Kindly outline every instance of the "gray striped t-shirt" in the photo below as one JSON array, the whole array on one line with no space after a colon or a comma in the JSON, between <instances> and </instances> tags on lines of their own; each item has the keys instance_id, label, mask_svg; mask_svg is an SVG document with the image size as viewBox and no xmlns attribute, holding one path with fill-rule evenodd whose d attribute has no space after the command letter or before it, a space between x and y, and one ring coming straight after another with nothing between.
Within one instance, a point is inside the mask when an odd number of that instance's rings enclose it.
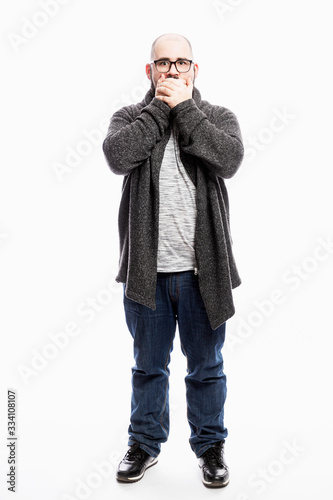
<instances>
[{"instance_id":1,"label":"gray striped t-shirt","mask_svg":"<svg viewBox=\"0 0 333 500\"><path fill-rule=\"evenodd\" d=\"M180 159L177 133L172 128L170 138L166 147L160 171L159 184L159 230L158 249L157 272L176 272L190 270L196 268L194 245L196 217L196 188L187 173Z\"/></svg>"}]
</instances>

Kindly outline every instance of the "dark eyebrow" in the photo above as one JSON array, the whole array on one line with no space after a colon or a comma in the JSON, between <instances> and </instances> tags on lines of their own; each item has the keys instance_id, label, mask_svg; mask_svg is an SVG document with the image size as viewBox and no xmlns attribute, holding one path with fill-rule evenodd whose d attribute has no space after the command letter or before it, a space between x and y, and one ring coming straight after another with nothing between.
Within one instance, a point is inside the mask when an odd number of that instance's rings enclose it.
<instances>
[{"instance_id":1,"label":"dark eyebrow","mask_svg":"<svg viewBox=\"0 0 333 500\"><path fill-rule=\"evenodd\" d=\"M166 60L170 61L171 59L167 57L162 57L164 58L160 58L157 60ZM181 60L185 59L188 60L188 58L186 57L179 57L175 60Z\"/></svg>"}]
</instances>

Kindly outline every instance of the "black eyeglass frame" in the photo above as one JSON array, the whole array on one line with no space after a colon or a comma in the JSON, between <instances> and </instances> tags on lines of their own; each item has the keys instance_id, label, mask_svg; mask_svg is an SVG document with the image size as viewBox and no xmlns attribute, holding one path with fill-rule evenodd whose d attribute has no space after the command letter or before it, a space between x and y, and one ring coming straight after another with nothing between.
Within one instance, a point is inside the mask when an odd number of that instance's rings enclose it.
<instances>
[{"instance_id":1,"label":"black eyeglass frame","mask_svg":"<svg viewBox=\"0 0 333 500\"><path fill-rule=\"evenodd\" d=\"M151 62L151 64L154 63L155 67L156 70L160 73L168 73L171 69L171 68L174 63L176 70L180 73L185 73L189 72L193 63L193 60L186 59L184 58L180 58L175 61L170 61L166 59L162 58L161 59L155 60ZM157 63L161 61L165 61L169 63L169 65L168 69L164 72L159 71L156 66L156 62ZM177 68L177 62L179 62L180 61L186 61L190 63L190 67L189 68L187 71L182 71Z\"/></svg>"}]
</instances>

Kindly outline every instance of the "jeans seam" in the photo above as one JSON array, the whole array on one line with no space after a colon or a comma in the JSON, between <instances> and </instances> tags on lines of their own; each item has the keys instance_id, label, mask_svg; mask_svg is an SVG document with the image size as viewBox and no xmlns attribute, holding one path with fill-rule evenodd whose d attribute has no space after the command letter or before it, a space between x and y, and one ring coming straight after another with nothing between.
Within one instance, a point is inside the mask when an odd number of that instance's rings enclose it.
<instances>
[{"instance_id":1,"label":"jeans seam","mask_svg":"<svg viewBox=\"0 0 333 500\"><path fill-rule=\"evenodd\" d=\"M189 367L188 356L185 349L183 344L181 340L180 342L181 346L185 354L185 355L187 362L187 374L189 371ZM188 399L187 402L187 419L189 422L189 412ZM200 427L196 426L196 433L198 437L199 432L199 428ZM187 389L188 391L188 386L185 379L186 390Z\"/></svg>"},{"instance_id":2,"label":"jeans seam","mask_svg":"<svg viewBox=\"0 0 333 500\"><path fill-rule=\"evenodd\" d=\"M168 432L165 428L163 424L163 417L165 412L166 406L167 395L169 380L169 375L167 372L167 368L168 362L170 355L171 348L173 344L174 340L175 334L174 334L169 346L167 357L164 365L164 369L167 375L167 379L165 389L165 398L163 406L162 415L161 413L160 422L161 426L164 431L166 435L167 438L169 434Z\"/></svg>"},{"instance_id":3,"label":"jeans seam","mask_svg":"<svg viewBox=\"0 0 333 500\"><path fill-rule=\"evenodd\" d=\"M172 289L172 276L170 273L169 280L169 295L172 302L173 302Z\"/></svg>"},{"instance_id":4,"label":"jeans seam","mask_svg":"<svg viewBox=\"0 0 333 500\"><path fill-rule=\"evenodd\" d=\"M177 302L179 299L179 273L171 273L169 279L169 294L170 298L173 303ZM176 284L175 297L173 294L173 289L172 291L173 286L173 282L174 278L176 280Z\"/></svg>"}]
</instances>

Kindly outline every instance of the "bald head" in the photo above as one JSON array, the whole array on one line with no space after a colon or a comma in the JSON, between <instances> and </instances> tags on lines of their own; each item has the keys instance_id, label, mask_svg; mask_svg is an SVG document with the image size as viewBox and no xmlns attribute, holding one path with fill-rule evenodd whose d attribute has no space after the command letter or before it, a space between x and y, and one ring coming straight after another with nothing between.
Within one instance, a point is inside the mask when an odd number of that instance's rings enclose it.
<instances>
[{"instance_id":1,"label":"bald head","mask_svg":"<svg viewBox=\"0 0 333 500\"><path fill-rule=\"evenodd\" d=\"M170 78L187 80L191 77L193 85L198 73L198 64L193 62L193 56L192 47L189 41L184 36L173 33L168 33L158 37L152 44L151 53L151 62L146 64L146 74L149 80L151 80L152 87L156 90L158 82L162 75L157 69L155 64L152 64L152 61L161 60L167 60L174 63L180 60L188 60L192 62L189 70L185 72L179 72L175 64L171 64L168 71L163 73L166 79Z\"/></svg>"},{"instance_id":2,"label":"bald head","mask_svg":"<svg viewBox=\"0 0 333 500\"><path fill-rule=\"evenodd\" d=\"M178 34L172 33L168 33L162 35L155 40L152 45L151 50L151 61L155 60L156 56L156 53L158 53L160 47L164 47L166 43L167 44L177 43L186 47L186 51L191 59L193 58L193 53L191 43L183 36Z\"/></svg>"}]
</instances>

